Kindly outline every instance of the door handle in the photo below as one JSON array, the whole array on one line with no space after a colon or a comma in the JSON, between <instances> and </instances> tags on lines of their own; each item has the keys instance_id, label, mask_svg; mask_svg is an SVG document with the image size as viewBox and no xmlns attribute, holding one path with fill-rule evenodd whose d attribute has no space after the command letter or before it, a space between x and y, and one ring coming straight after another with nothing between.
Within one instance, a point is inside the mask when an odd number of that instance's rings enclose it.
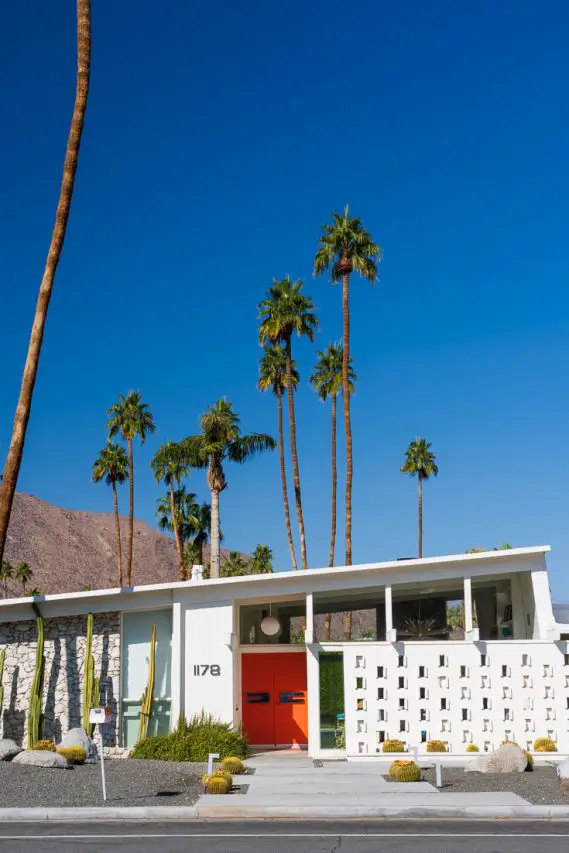
<instances>
[{"instance_id":1,"label":"door handle","mask_svg":"<svg viewBox=\"0 0 569 853\"><path fill-rule=\"evenodd\" d=\"M246 695L246 704L268 704L270 700L270 694L267 692L248 692Z\"/></svg>"},{"instance_id":2,"label":"door handle","mask_svg":"<svg viewBox=\"0 0 569 853\"><path fill-rule=\"evenodd\" d=\"M279 704L292 704L305 705L305 693L300 691L292 692L280 692Z\"/></svg>"}]
</instances>

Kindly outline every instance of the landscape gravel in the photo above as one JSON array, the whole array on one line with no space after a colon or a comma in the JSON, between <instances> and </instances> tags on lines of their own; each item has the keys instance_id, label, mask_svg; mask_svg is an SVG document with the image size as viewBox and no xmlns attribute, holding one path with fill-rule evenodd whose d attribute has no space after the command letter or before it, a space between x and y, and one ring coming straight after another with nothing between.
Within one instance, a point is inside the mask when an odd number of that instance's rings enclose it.
<instances>
[{"instance_id":1,"label":"landscape gravel","mask_svg":"<svg viewBox=\"0 0 569 853\"><path fill-rule=\"evenodd\" d=\"M460 768L442 768L443 793L460 792L511 792L518 795L533 805L562 805L569 806L569 797L563 794L560 789L560 784L554 767L540 767L531 772L500 774L466 773ZM435 784L435 768L422 771L425 781Z\"/></svg>"},{"instance_id":2,"label":"landscape gravel","mask_svg":"<svg viewBox=\"0 0 569 853\"><path fill-rule=\"evenodd\" d=\"M105 760L107 799L105 804L102 797L100 764L77 766L67 770L39 768L0 761L0 807L74 807L105 806L114 807L143 806L192 806L203 791L201 777L208 769L205 764L126 759Z\"/></svg>"}]
</instances>

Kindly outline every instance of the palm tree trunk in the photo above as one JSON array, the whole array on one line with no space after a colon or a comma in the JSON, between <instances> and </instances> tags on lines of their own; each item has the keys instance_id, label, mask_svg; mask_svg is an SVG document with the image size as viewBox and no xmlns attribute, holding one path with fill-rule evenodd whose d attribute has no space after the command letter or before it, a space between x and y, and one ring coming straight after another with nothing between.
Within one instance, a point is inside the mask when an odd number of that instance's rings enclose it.
<instances>
[{"instance_id":1,"label":"palm tree trunk","mask_svg":"<svg viewBox=\"0 0 569 853\"><path fill-rule=\"evenodd\" d=\"M220 578L220 548L219 531L220 527L219 512L219 490L211 490L211 537L210 560L210 579Z\"/></svg>"},{"instance_id":2,"label":"palm tree trunk","mask_svg":"<svg viewBox=\"0 0 569 853\"><path fill-rule=\"evenodd\" d=\"M332 480L331 520L331 535L329 559L329 568L334 566L336 532L337 498L337 470L336 447L336 436L337 430L336 426L337 418L337 399L335 395L331 397L332 411L331 419L332 417L331 450Z\"/></svg>"},{"instance_id":3,"label":"palm tree trunk","mask_svg":"<svg viewBox=\"0 0 569 853\"><path fill-rule=\"evenodd\" d=\"M126 568L127 580L127 588L132 586L133 541L134 531L134 470L133 447L133 438L127 438L129 470L129 520L128 539L127 562Z\"/></svg>"},{"instance_id":4,"label":"palm tree trunk","mask_svg":"<svg viewBox=\"0 0 569 853\"><path fill-rule=\"evenodd\" d=\"M336 451L337 437L337 398L334 394L331 399L332 409L331 457L332 469L331 535L329 559L329 568L334 566L336 532L337 504L337 455ZM329 642L331 635L331 624L332 618L330 613L325 614L323 640Z\"/></svg>"},{"instance_id":5,"label":"palm tree trunk","mask_svg":"<svg viewBox=\"0 0 569 853\"><path fill-rule=\"evenodd\" d=\"M181 531L176 512L175 493L173 485L170 490L171 511L172 525L174 532L177 551L180 580L186 580L186 572L183 555L183 545Z\"/></svg>"},{"instance_id":6,"label":"palm tree trunk","mask_svg":"<svg viewBox=\"0 0 569 853\"><path fill-rule=\"evenodd\" d=\"M422 559L422 518L423 514L422 507L422 476L420 471L418 474L418 557Z\"/></svg>"},{"instance_id":7,"label":"palm tree trunk","mask_svg":"<svg viewBox=\"0 0 569 853\"><path fill-rule=\"evenodd\" d=\"M118 501L118 496L116 482L112 482L115 523L116 539L117 569L117 579L119 588L122 588L123 584L122 567L122 549L121 544L120 521Z\"/></svg>"},{"instance_id":8,"label":"palm tree trunk","mask_svg":"<svg viewBox=\"0 0 569 853\"><path fill-rule=\"evenodd\" d=\"M283 420L283 413L282 394L279 390L277 394L278 416L278 436L282 489L286 528L289 548L293 570L298 570L292 534L290 516L286 475L284 447Z\"/></svg>"},{"instance_id":9,"label":"palm tree trunk","mask_svg":"<svg viewBox=\"0 0 569 853\"><path fill-rule=\"evenodd\" d=\"M350 404L349 372L350 354L350 324L349 301L349 285L350 277L349 273L343 275L342 305L343 309L343 344L342 377L343 405L346 454L345 524L345 565L352 565L352 493L353 471L352 438ZM351 636L352 612L347 612L344 617L344 639L349 640Z\"/></svg>"},{"instance_id":10,"label":"palm tree trunk","mask_svg":"<svg viewBox=\"0 0 569 853\"><path fill-rule=\"evenodd\" d=\"M292 376L292 366L291 341L289 336L286 342L286 360L287 394L289 418L289 425L294 487L297 518L299 526L302 566L304 570L308 569L306 544L304 523L302 507L300 481L296 439L296 432L295 417Z\"/></svg>"},{"instance_id":11,"label":"palm tree trunk","mask_svg":"<svg viewBox=\"0 0 569 853\"><path fill-rule=\"evenodd\" d=\"M25 596L26 590L26 581L24 580L22 580L23 591L23 595Z\"/></svg>"},{"instance_id":12,"label":"palm tree trunk","mask_svg":"<svg viewBox=\"0 0 569 853\"><path fill-rule=\"evenodd\" d=\"M77 58L76 91L71 127L69 132L60 193L50 245L37 300L35 313L14 421L11 439L0 488L0 565L2 560L16 487L23 454L27 428L31 411L33 392L37 376L45 326L57 268L64 241L73 192L80 145L87 103L89 85L91 40L90 0L77 0Z\"/></svg>"}]
</instances>

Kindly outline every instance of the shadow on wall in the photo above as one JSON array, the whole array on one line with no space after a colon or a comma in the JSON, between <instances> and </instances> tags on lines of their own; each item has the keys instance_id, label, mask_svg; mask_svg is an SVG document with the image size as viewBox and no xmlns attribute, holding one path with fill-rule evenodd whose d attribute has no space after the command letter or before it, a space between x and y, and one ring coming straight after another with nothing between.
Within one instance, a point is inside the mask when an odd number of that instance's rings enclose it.
<instances>
[{"instance_id":1,"label":"shadow on wall","mask_svg":"<svg viewBox=\"0 0 569 853\"><path fill-rule=\"evenodd\" d=\"M103 706L111 706L114 720L118 720L118 704L117 699L114 695L112 678L109 674L110 662L110 643L108 633L104 633L102 641L101 667L100 674L100 701ZM104 746L109 747L118 746L117 736L118 728L115 724L115 727L109 731L109 726L105 726L103 733L103 742Z\"/></svg>"},{"instance_id":2,"label":"shadow on wall","mask_svg":"<svg viewBox=\"0 0 569 853\"><path fill-rule=\"evenodd\" d=\"M20 671L19 666L16 666L13 671L10 692L10 698L8 706L4 711L3 716L3 729L4 737L13 739L19 746L23 745L26 715L25 711L17 709L18 687L18 682Z\"/></svg>"},{"instance_id":3,"label":"shadow on wall","mask_svg":"<svg viewBox=\"0 0 569 853\"><path fill-rule=\"evenodd\" d=\"M81 707L80 690L77 685L81 685L81 681L78 663L77 642L77 633L72 633L67 635L65 639L66 653L66 666L65 670L66 688L66 695L68 702L68 724L70 728L80 727L82 723L81 716ZM85 635L87 629L83 629L82 634Z\"/></svg>"},{"instance_id":4,"label":"shadow on wall","mask_svg":"<svg viewBox=\"0 0 569 853\"><path fill-rule=\"evenodd\" d=\"M52 641L53 645L53 655L49 672L45 695L44 714L44 737L51 739L58 743L61 741L62 733L61 719L55 714L60 713L64 710L60 704L63 698L56 694L58 693L57 688L61 667L61 639L55 634Z\"/></svg>"}]
</instances>

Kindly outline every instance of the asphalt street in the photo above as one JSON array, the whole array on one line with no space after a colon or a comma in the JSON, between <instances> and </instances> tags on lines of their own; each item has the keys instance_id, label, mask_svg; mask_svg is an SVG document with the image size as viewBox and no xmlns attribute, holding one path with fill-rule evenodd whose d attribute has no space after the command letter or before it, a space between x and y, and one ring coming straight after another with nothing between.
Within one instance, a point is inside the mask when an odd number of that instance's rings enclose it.
<instances>
[{"instance_id":1,"label":"asphalt street","mask_svg":"<svg viewBox=\"0 0 569 853\"><path fill-rule=\"evenodd\" d=\"M569 822L453 821L422 820L418 821L356 821L337 824L329 822L173 823L116 822L89 824L48 823L44 824L0 823L0 853L54 853L58 851L65 853L100 851L107 853L237 853L420 853L525 853L569 853Z\"/></svg>"}]
</instances>

